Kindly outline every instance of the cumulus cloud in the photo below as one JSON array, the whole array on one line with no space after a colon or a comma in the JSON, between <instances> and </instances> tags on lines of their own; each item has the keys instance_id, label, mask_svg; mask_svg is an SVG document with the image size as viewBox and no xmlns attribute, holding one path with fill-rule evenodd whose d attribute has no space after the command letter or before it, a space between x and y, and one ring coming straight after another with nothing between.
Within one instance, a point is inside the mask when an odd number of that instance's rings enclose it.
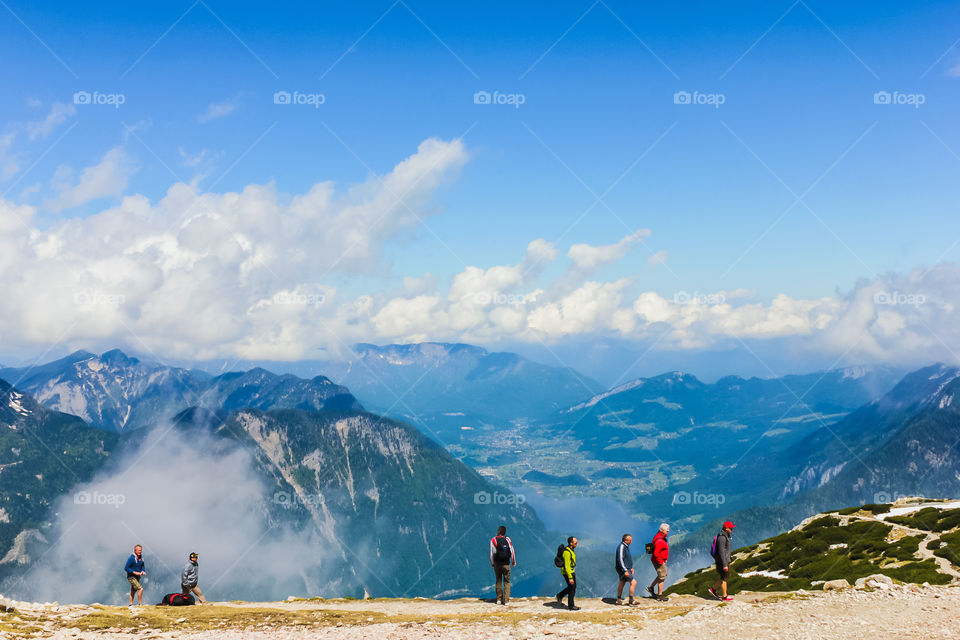
<instances>
[{"instance_id":1,"label":"cumulus cloud","mask_svg":"<svg viewBox=\"0 0 960 640\"><path fill-rule=\"evenodd\" d=\"M10 304L0 306L0 327L8 341L45 346L58 341L66 348L120 346L176 358L294 360L309 357L322 348L333 355L355 342L465 341L482 344L561 341L576 336L614 337L667 349L703 349L739 340L802 340L804 348L866 361L922 362L939 359L960 361L960 328L953 319L960 296L960 267L947 263L905 274L887 274L857 283L850 292L816 299L796 299L784 293L766 301L745 290L703 292L657 291L632 278L596 279L595 271L624 257L651 233L642 229L608 245L575 244L561 249L545 239L534 239L508 264L468 265L448 278L432 274L408 275L395 290L357 294L355 284L383 274L385 246L416 231L440 210L432 203L438 187L466 162L468 154L460 140L428 139L391 170L345 189L320 181L301 194L281 194L273 184L250 184L239 192L211 193L178 182L157 202L136 194L99 213L38 228L35 208L0 201L0 272ZM97 190L63 190L60 205L87 199Z\"/></svg>"},{"instance_id":2,"label":"cumulus cloud","mask_svg":"<svg viewBox=\"0 0 960 640\"><path fill-rule=\"evenodd\" d=\"M74 207L105 197L122 195L135 168L121 145L109 150L97 164L84 168L75 184L72 179L72 170L68 167L61 167L56 176L54 186L59 193L56 197L48 200L44 205L50 210L56 212Z\"/></svg>"}]
</instances>

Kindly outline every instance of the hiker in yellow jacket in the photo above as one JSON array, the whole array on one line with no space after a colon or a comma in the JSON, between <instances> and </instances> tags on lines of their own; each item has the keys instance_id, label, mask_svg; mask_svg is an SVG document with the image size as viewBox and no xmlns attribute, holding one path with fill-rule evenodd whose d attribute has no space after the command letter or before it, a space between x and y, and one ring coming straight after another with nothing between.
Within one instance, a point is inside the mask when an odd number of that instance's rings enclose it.
<instances>
[{"instance_id":1,"label":"hiker in yellow jacket","mask_svg":"<svg viewBox=\"0 0 960 640\"><path fill-rule=\"evenodd\" d=\"M576 589L576 578L575 574L576 560L575 548L577 547L578 541L576 537L570 536L567 541L567 545L562 551L563 565L561 568L561 573L566 583L565 588L557 594L556 598L559 605L561 603L565 595L568 600L568 609L573 610L578 610L581 608L574 605L574 601Z\"/></svg>"}]
</instances>

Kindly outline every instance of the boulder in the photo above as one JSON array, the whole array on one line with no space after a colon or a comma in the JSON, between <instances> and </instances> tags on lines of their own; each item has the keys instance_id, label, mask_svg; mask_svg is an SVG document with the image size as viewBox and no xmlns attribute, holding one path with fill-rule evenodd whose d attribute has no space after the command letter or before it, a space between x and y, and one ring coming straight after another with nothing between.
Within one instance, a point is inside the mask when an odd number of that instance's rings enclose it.
<instances>
[{"instance_id":1,"label":"boulder","mask_svg":"<svg viewBox=\"0 0 960 640\"><path fill-rule=\"evenodd\" d=\"M874 574L866 577L857 579L855 583L856 588L861 589L866 587L875 588L889 588L894 586L893 580L888 576L881 574ZM878 587L879 583L885 586L883 587Z\"/></svg>"},{"instance_id":2,"label":"boulder","mask_svg":"<svg viewBox=\"0 0 960 640\"><path fill-rule=\"evenodd\" d=\"M838 590L848 589L852 587L846 579L837 579L824 582L822 587L823 591Z\"/></svg>"}]
</instances>

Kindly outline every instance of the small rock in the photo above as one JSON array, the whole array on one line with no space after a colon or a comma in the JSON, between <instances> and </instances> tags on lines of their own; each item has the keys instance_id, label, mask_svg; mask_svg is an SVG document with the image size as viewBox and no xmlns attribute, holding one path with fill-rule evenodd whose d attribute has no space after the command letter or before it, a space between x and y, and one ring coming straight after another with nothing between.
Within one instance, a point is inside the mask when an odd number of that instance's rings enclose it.
<instances>
[{"instance_id":1,"label":"small rock","mask_svg":"<svg viewBox=\"0 0 960 640\"><path fill-rule=\"evenodd\" d=\"M840 579L832 580L824 582L822 587L823 591L838 590L849 589L851 586L849 582L845 579Z\"/></svg>"}]
</instances>

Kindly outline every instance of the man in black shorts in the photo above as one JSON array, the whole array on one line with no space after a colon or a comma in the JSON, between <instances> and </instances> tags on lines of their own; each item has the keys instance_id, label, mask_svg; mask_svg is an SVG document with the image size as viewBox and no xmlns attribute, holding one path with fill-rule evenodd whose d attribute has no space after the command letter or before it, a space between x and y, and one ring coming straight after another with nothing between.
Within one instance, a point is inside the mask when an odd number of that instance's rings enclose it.
<instances>
[{"instance_id":1,"label":"man in black shorts","mask_svg":"<svg viewBox=\"0 0 960 640\"><path fill-rule=\"evenodd\" d=\"M632 542L632 536L629 534L624 534L616 552L615 567L619 577L616 605L623 605L622 595L625 585L629 583L629 600L628 604L632 606L637 604L634 600L635 589L637 584L634 572L632 558L629 547Z\"/></svg>"},{"instance_id":2,"label":"man in black shorts","mask_svg":"<svg viewBox=\"0 0 960 640\"><path fill-rule=\"evenodd\" d=\"M718 580L709 590L710 594L723 601L731 601L734 599L727 595L727 581L729 577L730 564L732 559L731 548L731 541L732 531L735 526L732 522L726 521L723 525L721 531L717 534L713 551L716 570L718 574Z\"/></svg>"}]
</instances>

